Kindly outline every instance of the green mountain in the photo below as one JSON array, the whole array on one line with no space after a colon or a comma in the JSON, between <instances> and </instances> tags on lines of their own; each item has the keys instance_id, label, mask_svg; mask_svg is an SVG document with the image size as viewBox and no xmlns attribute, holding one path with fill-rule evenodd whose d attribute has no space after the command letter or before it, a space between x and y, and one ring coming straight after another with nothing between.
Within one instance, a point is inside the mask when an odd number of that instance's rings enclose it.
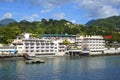
<instances>
[{"instance_id":1,"label":"green mountain","mask_svg":"<svg viewBox=\"0 0 120 80\"><path fill-rule=\"evenodd\" d=\"M111 17L101 19L93 20L92 20L87 23L86 24L87 28L87 32L91 35L95 34L105 36L109 35L113 37L112 38L107 40L107 41L112 42L120 42L120 16L113 16Z\"/></svg>"},{"instance_id":2,"label":"green mountain","mask_svg":"<svg viewBox=\"0 0 120 80\"><path fill-rule=\"evenodd\" d=\"M94 26L103 27L107 27L115 29L119 29L118 28L120 29L120 16L114 16L110 17L101 19L93 20L92 20L86 23L87 26Z\"/></svg>"},{"instance_id":3,"label":"green mountain","mask_svg":"<svg viewBox=\"0 0 120 80\"><path fill-rule=\"evenodd\" d=\"M13 19L8 18L0 20L0 25L6 26L7 25L10 23L12 23L17 22Z\"/></svg>"}]
</instances>

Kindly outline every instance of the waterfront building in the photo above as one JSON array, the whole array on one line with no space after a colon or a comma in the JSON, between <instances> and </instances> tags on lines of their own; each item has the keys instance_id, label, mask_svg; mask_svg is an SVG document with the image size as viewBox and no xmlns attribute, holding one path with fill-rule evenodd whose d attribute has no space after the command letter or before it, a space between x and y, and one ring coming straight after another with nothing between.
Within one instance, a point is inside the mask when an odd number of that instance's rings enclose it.
<instances>
[{"instance_id":1,"label":"waterfront building","mask_svg":"<svg viewBox=\"0 0 120 80\"><path fill-rule=\"evenodd\" d=\"M17 52L17 54L22 56L24 52L24 48L25 50L23 43L23 39L26 37L24 36L19 36L15 39L14 40L12 43L16 48Z\"/></svg>"},{"instance_id":2,"label":"waterfront building","mask_svg":"<svg viewBox=\"0 0 120 80\"><path fill-rule=\"evenodd\" d=\"M17 48L19 55L21 53L22 56L24 53L30 54L28 55L33 56L63 56L65 53L66 46L63 44L63 40L60 39L54 40L42 38L42 39L31 37L30 38L28 33L25 33L24 37L19 37L13 41L13 43Z\"/></svg>"},{"instance_id":3,"label":"waterfront building","mask_svg":"<svg viewBox=\"0 0 120 80\"><path fill-rule=\"evenodd\" d=\"M105 42L102 36L86 36L86 37L79 35L72 35L64 34L66 35L62 34L40 34L41 39L32 37L28 37L31 36L27 33L25 33L24 36L20 36L16 39L13 42L13 43L16 47L18 51L18 54L21 54L26 53L32 56L62 56L66 54L64 53L71 51L71 48L67 48L70 47L71 47L75 49L77 49L73 51L73 52L77 50L78 53L78 51L81 53L89 53L90 55L95 54L102 54L105 48ZM68 41L73 44L70 45L66 45L62 42L66 40ZM76 46L71 46L71 45L75 45Z\"/></svg>"},{"instance_id":4,"label":"waterfront building","mask_svg":"<svg viewBox=\"0 0 120 80\"><path fill-rule=\"evenodd\" d=\"M44 39L55 41L56 40L57 41L58 40L62 41L66 39L71 43L75 44L74 45L74 46L69 45L69 48L67 52L73 52L78 53L79 50L79 53L89 53L90 55L97 54L102 54L105 48L105 41L102 36L94 36L96 35L92 36L85 36L85 37L81 35L71 35L65 34L67 35L61 34L41 34L40 36ZM74 51L78 50L77 51L77 52Z\"/></svg>"},{"instance_id":5,"label":"waterfront building","mask_svg":"<svg viewBox=\"0 0 120 80\"><path fill-rule=\"evenodd\" d=\"M16 47L12 45L8 46L6 46L0 45L0 56L4 55L8 56L7 55L15 54L17 51Z\"/></svg>"},{"instance_id":6,"label":"waterfront building","mask_svg":"<svg viewBox=\"0 0 120 80\"><path fill-rule=\"evenodd\" d=\"M65 48L65 46L61 43L60 43L57 41L52 41L40 39L33 38L29 39L31 38L27 39L24 39L23 41L24 49L25 47L24 53L25 53L35 56L46 56L44 55L51 56L60 55L61 52L61 55L63 55Z\"/></svg>"},{"instance_id":7,"label":"waterfront building","mask_svg":"<svg viewBox=\"0 0 120 80\"><path fill-rule=\"evenodd\" d=\"M102 36L84 36L86 37L82 36L77 36L76 39L76 44L78 48L78 49L85 50L85 49L90 51L89 54L91 55L98 54L102 54L105 48L105 41Z\"/></svg>"},{"instance_id":8,"label":"waterfront building","mask_svg":"<svg viewBox=\"0 0 120 80\"><path fill-rule=\"evenodd\" d=\"M106 49L105 46L105 41L102 36L85 36L85 37L80 35L76 35L60 34L42 34L40 35L41 39L33 37L30 37L30 34L28 33L23 34L25 35L19 36L15 39L14 40L12 43L14 45L3 47L4 46L0 45L0 54L17 53L17 55L21 55L21 56L26 53L27 54L29 54L31 56L62 56L66 54L64 53L70 53L71 55L75 55L72 53L76 53L78 55L95 55L104 53L105 54L110 53L114 53L112 52L118 53L120 52L120 48L116 49L112 48L110 49ZM66 45L64 42L65 41L67 41L71 44ZM85 54L86 53L88 54Z\"/></svg>"},{"instance_id":9,"label":"waterfront building","mask_svg":"<svg viewBox=\"0 0 120 80\"><path fill-rule=\"evenodd\" d=\"M116 54L120 53L120 46L119 48L115 48L111 47L112 48L105 48L104 53L105 54Z\"/></svg>"}]
</instances>

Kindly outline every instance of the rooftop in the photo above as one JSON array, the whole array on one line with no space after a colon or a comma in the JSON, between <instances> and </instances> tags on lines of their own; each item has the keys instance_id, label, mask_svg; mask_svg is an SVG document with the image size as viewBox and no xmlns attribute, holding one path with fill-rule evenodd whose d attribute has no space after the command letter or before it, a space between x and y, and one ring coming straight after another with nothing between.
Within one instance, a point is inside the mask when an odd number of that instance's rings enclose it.
<instances>
[{"instance_id":1,"label":"rooftop","mask_svg":"<svg viewBox=\"0 0 120 80\"><path fill-rule=\"evenodd\" d=\"M76 35L66 34L40 34L41 37L67 37L74 36Z\"/></svg>"}]
</instances>

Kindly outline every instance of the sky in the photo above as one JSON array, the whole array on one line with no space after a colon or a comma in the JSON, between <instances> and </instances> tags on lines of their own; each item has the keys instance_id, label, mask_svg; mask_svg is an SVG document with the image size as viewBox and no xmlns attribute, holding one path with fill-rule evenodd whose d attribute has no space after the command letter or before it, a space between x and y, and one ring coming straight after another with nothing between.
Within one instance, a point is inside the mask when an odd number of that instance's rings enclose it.
<instances>
[{"instance_id":1,"label":"sky","mask_svg":"<svg viewBox=\"0 0 120 80\"><path fill-rule=\"evenodd\" d=\"M32 22L33 21L39 21L43 18L47 19L55 19L59 20L61 19L65 19L74 23L79 24L84 24L88 22L90 20L95 19L104 18L112 16L119 16L120 14L120 0L0 0L0 20L7 18L12 18L18 21L23 20L27 20Z\"/></svg>"}]
</instances>

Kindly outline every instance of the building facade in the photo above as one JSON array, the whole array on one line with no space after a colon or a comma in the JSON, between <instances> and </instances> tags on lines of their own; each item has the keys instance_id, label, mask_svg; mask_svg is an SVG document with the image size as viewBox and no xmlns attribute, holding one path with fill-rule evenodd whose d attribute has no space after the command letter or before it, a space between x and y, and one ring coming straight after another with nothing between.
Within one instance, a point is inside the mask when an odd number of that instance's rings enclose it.
<instances>
[{"instance_id":1,"label":"building facade","mask_svg":"<svg viewBox=\"0 0 120 80\"><path fill-rule=\"evenodd\" d=\"M102 54L105 49L105 41L102 36L87 36L85 37L81 36L77 36L76 39L76 44L78 48L83 50L86 49L90 51L89 55L90 53L90 55L95 54Z\"/></svg>"},{"instance_id":2,"label":"building facade","mask_svg":"<svg viewBox=\"0 0 120 80\"><path fill-rule=\"evenodd\" d=\"M18 51L19 54L23 54L26 53L30 55L31 56L44 56L42 55L51 56L61 56L66 55L64 54L70 50L66 48L69 46L67 45L66 45L62 42L65 40L69 41L71 45L72 44L75 44L75 46L78 51L85 52L85 51L90 54L92 55L93 54L99 54L103 53L103 52L105 48L104 45L105 47L105 42L102 36L86 36L86 37L79 35L72 35L64 34L66 35L60 34L44 34L40 35L41 39L36 38L32 37L31 36L30 38L28 33L23 35L25 36L24 37L15 39L13 42L13 43L16 47Z\"/></svg>"},{"instance_id":3,"label":"building facade","mask_svg":"<svg viewBox=\"0 0 120 80\"><path fill-rule=\"evenodd\" d=\"M12 45L8 46L4 46L0 45L0 55L7 55L5 56L17 53L17 51L16 47Z\"/></svg>"}]
</instances>

